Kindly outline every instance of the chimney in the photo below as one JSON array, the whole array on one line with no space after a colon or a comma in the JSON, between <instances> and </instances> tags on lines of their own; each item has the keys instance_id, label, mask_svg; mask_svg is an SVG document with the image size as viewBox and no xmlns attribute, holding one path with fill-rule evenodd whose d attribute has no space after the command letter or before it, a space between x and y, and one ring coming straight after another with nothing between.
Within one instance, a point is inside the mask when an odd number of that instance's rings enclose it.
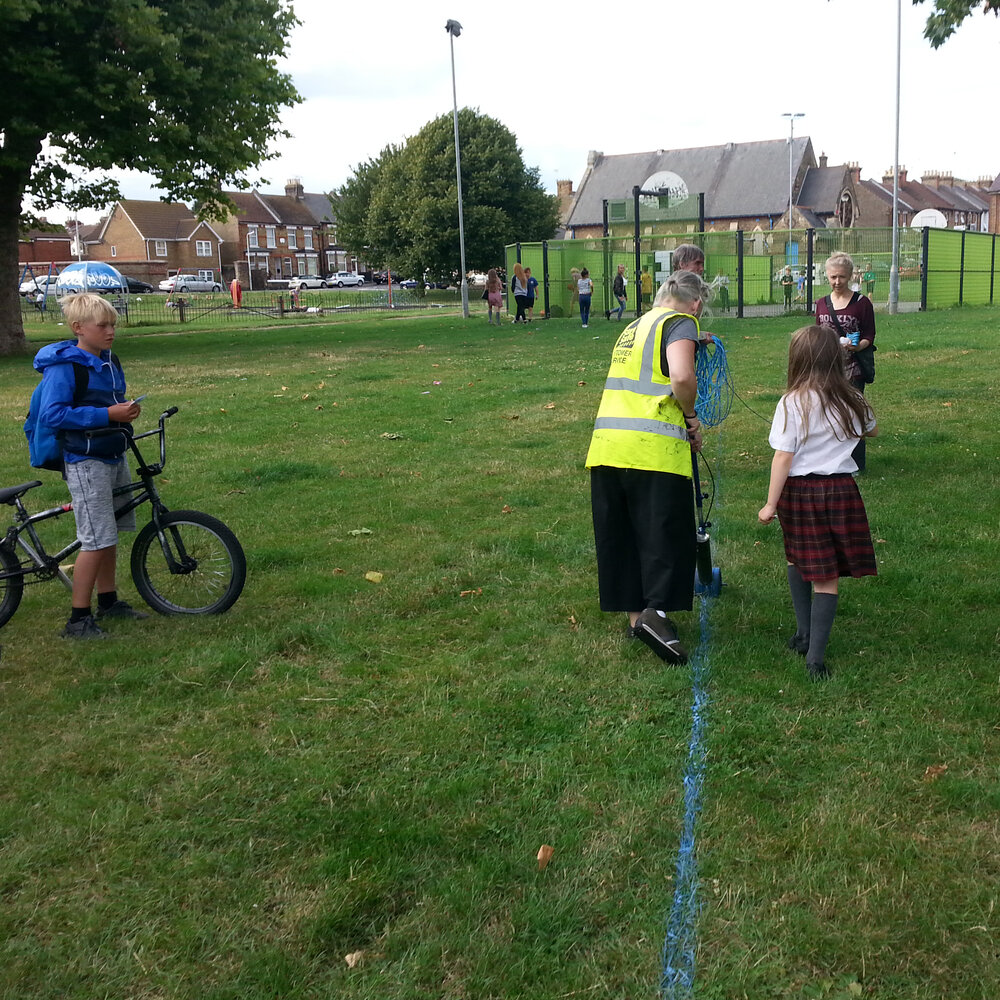
<instances>
[{"instance_id":1,"label":"chimney","mask_svg":"<svg viewBox=\"0 0 1000 1000\"><path fill-rule=\"evenodd\" d=\"M573 197L573 180L557 180L557 196L561 199Z\"/></svg>"},{"instance_id":2,"label":"chimney","mask_svg":"<svg viewBox=\"0 0 1000 1000\"><path fill-rule=\"evenodd\" d=\"M603 152L594 150L589 150L587 158L587 166L592 167L596 165L603 156Z\"/></svg>"},{"instance_id":3,"label":"chimney","mask_svg":"<svg viewBox=\"0 0 1000 1000\"><path fill-rule=\"evenodd\" d=\"M931 188L936 189L940 186L941 176L937 171L932 171L921 175L921 183L926 186Z\"/></svg>"},{"instance_id":4,"label":"chimney","mask_svg":"<svg viewBox=\"0 0 1000 1000\"><path fill-rule=\"evenodd\" d=\"M828 158L826 152L821 152L819 159L819 168L823 169L827 168L828 162Z\"/></svg>"},{"instance_id":5,"label":"chimney","mask_svg":"<svg viewBox=\"0 0 1000 1000\"><path fill-rule=\"evenodd\" d=\"M855 161L851 161L848 165L852 178L855 184L860 184L861 178L861 168L859 163Z\"/></svg>"},{"instance_id":6,"label":"chimney","mask_svg":"<svg viewBox=\"0 0 1000 1000\"><path fill-rule=\"evenodd\" d=\"M302 201L304 194L304 189L300 178L292 178L287 181L285 187L285 195L297 201Z\"/></svg>"}]
</instances>

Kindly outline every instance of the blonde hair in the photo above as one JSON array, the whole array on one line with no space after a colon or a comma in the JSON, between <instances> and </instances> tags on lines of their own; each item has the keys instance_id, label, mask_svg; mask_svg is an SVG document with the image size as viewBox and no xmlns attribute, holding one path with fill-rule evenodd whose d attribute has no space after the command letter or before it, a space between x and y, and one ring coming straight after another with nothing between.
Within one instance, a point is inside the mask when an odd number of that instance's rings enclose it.
<instances>
[{"instance_id":1,"label":"blonde hair","mask_svg":"<svg viewBox=\"0 0 1000 1000\"><path fill-rule=\"evenodd\" d=\"M106 322L117 323L118 314L112 305L101 296L94 293L81 293L68 295L58 300L66 321L72 328L73 323L98 322Z\"/></svg>"},{"instance_id":2,"label":"blonde hair","mask_svg":"<svg viewBox=\"0 0 1000 1000\"><path fill-rule=\"evenodd\" d=\"M686 304L690 305L698 301L708 302L711 295L710 288L698 274L691 271L679 270L672 273L659 288L654 300L654 306L664 306L669 299L679 304Z\"/></svg>"},{"instance_id":3,"label":"blonde hair","mask_svg":"<svg viewBox=\"0 0 1000 1000\"><path fill-rule=\"evenodd\" d=\"M847 268L848 276L852 275L855 269L855 265L851 257L844 252L835 252L825 262L824 270L828 271L831 267L840 268Z\"/></svg>"}]
</instances>

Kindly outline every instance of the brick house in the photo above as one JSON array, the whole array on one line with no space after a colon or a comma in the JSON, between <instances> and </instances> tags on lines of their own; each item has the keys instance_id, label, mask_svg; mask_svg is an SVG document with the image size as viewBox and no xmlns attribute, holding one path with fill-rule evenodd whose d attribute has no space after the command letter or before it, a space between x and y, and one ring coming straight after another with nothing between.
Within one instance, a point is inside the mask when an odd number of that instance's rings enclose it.
<instances>
[{"instance_id":1,"label":"brick house","mask_svg":"<svg viewBox=\"0 0 1000 1000\"><path fill-rule=\"evenodd\" d=\"M998 175L992 184L987 190L987 196L989 200L989 216L988 231L992 233L1000 233L1000 175Z\"/></svg>"},{"instance_id":2,"label":"brick house","mask_svg":"<svg viewBox=\"0 0 1000 1000\"><path fill-rule=\"evenodd\" d=\"M18 241L18 259L22 271L25 264L31 264L34 271L38 271L41 265L41 273L47 272L49 264L58 264L68 261L71 257L72 236L64 227L55 226L47 227L28 230L20 235Z\"/></svg>"},{"instance_id":3,"label":"brick house","mask_svg":"<svg viewBox=\"0 0 1000 1000\"><path fill-rule=\"evenodd\" d=\"M181 203L129 199L116 202L96 235L96 241L87 243L87 259L107 261L127 274L155 283L176 271L195 272L220 280L222 272L222 238L211 223L199 220L188 206Z\"/></svg>"},{"instance_id":4,"label":"brick house","mask_svg":"<svg viewBox=\"0 0 1000 1000\"><path fill-rule=\"evenodd\" d=\"M566 219L567 237L583 238L600 236L603 231L603 202L630 200L634 185L652 191L664 187L682 193L690 206L681 228L693 232L697 227L697 194L704 193L705 230L766 232L788 228L790 156L788 139L608 156L591 150L586 169ZM847 164L829 167L825 154L817 160L809 137L796 137L791 146L793 228L848 227L860 225L855 171ZM676 223L649 224L647 232L676 230ZM624 235L623 221L611 229Z\"/></svg>"},{"instance_id":5,"label":"brick house","mask_svg":"<svg viewBox=\"0 0 1000 1000\"><path fill-rule=\"evenodd\" d=\"M265 281L284 279L303 274L323 275L349 265L347 254L336 244L336 222L327 195L305 192L300 181L294 179L286 183L284 195L266 194L255 189L249 192L224 192L236 204L236 213L217 226L224 239L222 252L228 275L238 274L244 283L262 286Z\"/></svg>"}]
</instances>

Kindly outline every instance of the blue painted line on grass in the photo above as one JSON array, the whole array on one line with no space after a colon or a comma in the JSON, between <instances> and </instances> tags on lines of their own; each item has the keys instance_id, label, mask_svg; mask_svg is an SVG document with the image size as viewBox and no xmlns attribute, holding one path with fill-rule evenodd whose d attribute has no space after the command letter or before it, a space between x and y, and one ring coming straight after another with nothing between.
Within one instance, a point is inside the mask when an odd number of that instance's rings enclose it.
<instances>
[{"instance_id":1,"label":"blue painted line on grass","mask_svg":"<svg viewBox=\"0 0 1000 1000\"><path fill-rule=\"evenodd\" d=\"M692 694L691 721L687 762L683 778L684 796L684 814L676 867L673 903L667 919L666 934L662 951L662 968L660 992L664 1000L688 1000L693 997L697 938L696 927L699 908L698 891L699 885L695 836L698 817L701 809L707 750L705 738L709 700L708 689L709 664L708 659L709 624L708 619L709 598L703 594L700 599L699 623L700 627L700 642L691 659Z\"/></svg>"}]
</instances>

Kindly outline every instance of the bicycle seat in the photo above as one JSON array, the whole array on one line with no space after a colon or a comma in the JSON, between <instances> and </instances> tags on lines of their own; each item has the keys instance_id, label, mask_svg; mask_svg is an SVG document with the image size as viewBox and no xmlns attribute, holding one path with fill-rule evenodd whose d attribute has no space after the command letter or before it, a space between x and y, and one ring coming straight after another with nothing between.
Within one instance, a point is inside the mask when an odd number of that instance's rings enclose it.
<instances>
[{"instance_id":1,"label":"bicycle seat","mask_svg":"<svg viewBox=\"0 0 1000 1000\"><path fill-rule=\"evenodd\" d=\"M0 489L0 503L4 504L11 505L15 499L21 496L31 489L42 485L41 481L36 480L34 481L26 482L19 485Z\"/></svg>"}]
</instances>

